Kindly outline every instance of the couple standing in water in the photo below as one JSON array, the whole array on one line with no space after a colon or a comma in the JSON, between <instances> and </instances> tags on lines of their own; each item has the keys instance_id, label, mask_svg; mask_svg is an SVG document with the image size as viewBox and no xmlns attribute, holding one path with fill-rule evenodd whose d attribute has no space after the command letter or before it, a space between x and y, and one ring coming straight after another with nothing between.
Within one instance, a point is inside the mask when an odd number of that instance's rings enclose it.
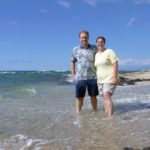
<instances>
[{"instance_id":1,"label":"couple standing in water","mask_svg":"<svg viewBox=\"0 0 150 150\"><path fill-rule=\"evenodd\" d=\"M81 31L79 34L80 42L80 46L74 47L73 49L71 61L71 71L72 77L75 82L76 96L77 100L76 101L76 113L80 113L81 109L82 110L84 98L85 97L86 89L87 87L88 94L90 97L92 106L94 111L98 110L97 109L97 100L96 95L97 97L98 93L103 95L104 101L104 105L105 111L109 117L112 116L113 112L113 103L111 97L112 96L117 84L118 78L118 60L119 60L115 53L112 49L105 48L105 44L106 42L105 37L101 36L97 37L96 42L97 46L89 44L89 33L86 31Z\"/></svg>"}]
</instances>

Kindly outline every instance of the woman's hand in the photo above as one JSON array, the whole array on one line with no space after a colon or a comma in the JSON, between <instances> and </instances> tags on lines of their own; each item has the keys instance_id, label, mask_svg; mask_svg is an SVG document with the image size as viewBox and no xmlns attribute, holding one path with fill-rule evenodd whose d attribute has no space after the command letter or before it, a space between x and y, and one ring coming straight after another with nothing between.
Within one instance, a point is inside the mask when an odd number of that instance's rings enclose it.
<instances>
[{"instance_id":1,"label":"woman's hand","mask_svg":"<svg viewBox=\"0 0 150 150\"><path fill-rule=\"evenodd\" d=\"M112 84L116 85L118 82L117 76L116 78L113 78L112 83Z\"/></svg>"}]
</instances>

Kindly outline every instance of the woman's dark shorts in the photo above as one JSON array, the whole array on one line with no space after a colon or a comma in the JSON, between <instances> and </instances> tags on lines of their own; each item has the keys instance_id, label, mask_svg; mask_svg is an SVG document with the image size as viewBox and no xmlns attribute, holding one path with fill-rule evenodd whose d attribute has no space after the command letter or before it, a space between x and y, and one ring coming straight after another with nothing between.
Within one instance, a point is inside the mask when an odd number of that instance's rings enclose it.
<instances>
[{"instance_id":1,"label":"woman's dark shorts","mask_svg":"<svg viewBox=\"0 0 150 150\"><path fill-rule=\"evenodd\" d=\"M97 80L95 79L90 79L86 80L76 80L75 82L76 92L76 96L77 98L82 97L84 97L86 92L86 87L87 89L89 97L90 96L97 96L98 95L98 91Z\"/></svg>"}]
</instances>

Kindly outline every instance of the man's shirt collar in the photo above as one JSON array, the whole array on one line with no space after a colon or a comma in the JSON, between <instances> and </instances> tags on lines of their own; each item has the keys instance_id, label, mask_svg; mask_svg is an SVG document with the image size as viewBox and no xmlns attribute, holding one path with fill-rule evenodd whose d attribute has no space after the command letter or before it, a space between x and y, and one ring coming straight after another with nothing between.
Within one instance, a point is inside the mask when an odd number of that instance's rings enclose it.
<instances>
[{"instance_id":1,"label":"man's shirt collar","mask_svg":"<svg viewBox=\"0 0 150 150\"><path fill-rule=\"evenodd\" d=\"M85 49L85 46L84 48L81 44L80 47L81 49ZM91 46L89 43L88 46L86 49L90 48Z\"/></svg>"}]
</instances>

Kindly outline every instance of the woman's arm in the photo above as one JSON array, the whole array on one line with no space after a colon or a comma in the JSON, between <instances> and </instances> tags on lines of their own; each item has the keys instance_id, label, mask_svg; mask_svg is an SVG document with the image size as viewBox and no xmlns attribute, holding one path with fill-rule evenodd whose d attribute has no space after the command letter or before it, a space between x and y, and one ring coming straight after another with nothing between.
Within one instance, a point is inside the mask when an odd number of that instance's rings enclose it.
<instances>
[{"instance_id":1,"label":"woman's arm","mask_svg":"<svg viewBox=\"0 0 150 150\"><path fill-rule=\"evenodd\" d=\"M113 79L112 84L117 84L118 80L118 61L116 61L113 65Z\"/></svg>"}]
</instances>

